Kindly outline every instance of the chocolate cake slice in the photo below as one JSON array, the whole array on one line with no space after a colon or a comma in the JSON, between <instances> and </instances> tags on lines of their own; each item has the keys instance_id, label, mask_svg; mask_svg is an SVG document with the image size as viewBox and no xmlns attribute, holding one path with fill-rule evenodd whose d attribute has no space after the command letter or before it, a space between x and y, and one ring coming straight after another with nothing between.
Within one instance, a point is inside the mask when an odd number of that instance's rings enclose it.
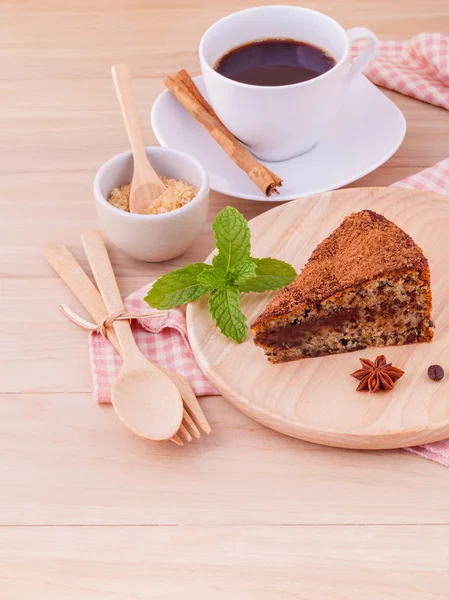
<instances>
[{"instance_id":1,"label":"chocolate cake slice","mask_svg":"<svg viewBox=\"0 0 449 600\"><path fill-rule=\"evenodd\" d=\"M303 270L293 283L280 292L268 305L251 327L256 345L263 348L269 360L274 363L363 349L367 346L383 346L430 341L434 335L430 312L432 306L428 260L410 236L385 217L370 210L365 210L346 217L339 227L315 249Z\"/></svg>"}]
</instances>

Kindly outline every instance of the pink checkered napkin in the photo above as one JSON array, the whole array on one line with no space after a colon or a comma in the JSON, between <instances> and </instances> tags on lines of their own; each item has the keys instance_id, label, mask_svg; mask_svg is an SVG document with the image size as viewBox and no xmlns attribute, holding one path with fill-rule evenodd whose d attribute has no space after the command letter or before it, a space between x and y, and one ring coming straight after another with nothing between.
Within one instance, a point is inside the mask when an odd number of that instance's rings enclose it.
<instances>
[{"instance_id":1,"label":"pink checkered napkin","mask_svg":"<svg viewBox=\"0 0 449 600\"><path fill-rule=\"evenodd\" d=\"M406 41L379 41L376 55L365 70L364 73L373 83L429 103L449 109L449 38L437 33L422 33ZM361 41L354 44L352 50L352 56L357 56L365 43Z\"/></svg>"},{"instance_id":2,"label":"pink checkered napkin","mask_svg":"<svg viewBox=\"0 0 449 600\"><path fill-rule=\"evenodd\" d=\"M432 167L428 168L394 184L392 184L392 187L398 187L412 189L432 191L445 195L449 195L449 158L448 158L441 161Z\"/></svg>"}]
</instances>

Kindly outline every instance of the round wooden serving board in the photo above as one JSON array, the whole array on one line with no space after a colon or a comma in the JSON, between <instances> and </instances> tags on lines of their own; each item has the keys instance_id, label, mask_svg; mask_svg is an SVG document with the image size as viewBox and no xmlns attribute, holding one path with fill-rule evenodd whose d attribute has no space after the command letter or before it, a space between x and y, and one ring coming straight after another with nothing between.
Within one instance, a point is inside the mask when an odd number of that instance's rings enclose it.
<instances>
[{"instance_id":1,"label":"round wooden serving board","mask_svg":"<svg viewBox=\"0 0 449 600\"><path fill-rule=\"evenodd\" d=\"M370 347L362 351L273 365L268 362L262 350L254 345L250 331L245 342L240 345L224 337L215 325L208 311L206 297L188 306L187 321L190 340L194 354L204 372L226 399L252 418L269 427L294 437L316 443L346 448L377 449L395 448L428 443L449 437L449 199L434 193L394 188L362 188L323 193L285 204L261 215L250 222L252 237L252 252L255 257L275 257L292 263L299 272L317 245L339 225L345 216L353 212L369 208L386 216L407 232L423 250L430 263L436 332L432 343L382 348ZM392 392L372 394L356 392L357 381L349 375L359 367L359 357L373 358L382 353L405 373ZM242 294L242 309L250 324L276 293L271 292L264 294ZM431 382L426 373L430 364L441 364L446 370L446 378L439 382Z\"/></svg>"}]
</instances>

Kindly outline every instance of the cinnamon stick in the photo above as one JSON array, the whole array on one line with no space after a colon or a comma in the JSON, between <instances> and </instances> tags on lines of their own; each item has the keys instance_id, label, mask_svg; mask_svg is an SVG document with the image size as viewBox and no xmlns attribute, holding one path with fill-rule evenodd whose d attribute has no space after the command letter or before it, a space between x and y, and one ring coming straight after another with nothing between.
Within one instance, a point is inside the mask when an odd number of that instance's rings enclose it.
<instances>
[{"instance_id":1,"label":"cinnamon stick","mask_svg":"<svg viewBox=\"0 0 449 600\"><path fill-rule=\"evenodd\" d=\"M269 196L274 193L278 193L278 187L282 186L282 180L267 168L259 163L256 159L221 122L209 103L204 98L188 73L183 69L174 78L166 77L163 81L169 90L194 118L198 120L201 124L220 145L230 157L252 180L265 195Z\"/></svg>"},{"instance_id":2,"label":"cinnamon stick","mask_svg":"<svg viewBox=\"0 0 449 600\"><path fill-rule=\"evenodd\" d=\"M212 117L218 118L218 117L210 104L209 104L201 93L191 77L186 70L182 69L176 74L175 79L179 82L185 85L187 88L198 101L207 111Z\"/></svg>"}]
</instances>

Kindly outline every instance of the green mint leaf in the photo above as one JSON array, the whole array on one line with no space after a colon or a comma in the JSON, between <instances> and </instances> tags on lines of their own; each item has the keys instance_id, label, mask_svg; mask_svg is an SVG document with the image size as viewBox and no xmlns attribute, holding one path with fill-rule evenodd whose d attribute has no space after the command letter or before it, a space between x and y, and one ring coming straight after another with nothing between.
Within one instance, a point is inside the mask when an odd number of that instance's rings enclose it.
<instances>
[{"instance_id":1,"label":"green mint leaf","mask_svg":"<svg viewBox=\"0 0 449 600\"><path fill-rule=\"evenodd\" d=\"M239 307L239 302L240 292L237 287L229 287L222 290L213 290L210 294L209 303L209 307L211 314L217 325L225 336L235 340L240 343L246 339L247 329L246 319Z\"/></svg>"},{"instance_id":2,"label":"green mint leaf","mask_svg":"<svg viewBox=\"0 0 449 600\"><path fill-rule=\"evenodd\" d=\"M198 275L197 281L202 285L211 289L215 289L219 290L224 289L231 284L231 272L219 268L213 267L211 269L205 270Z\"/></svg>"},{"instance_id":3,"label":"green mint leaf","mask_svg":"<svg viewBox=\"0 0 449 600\"><path fill-rule=\"evenodd\" d=\"M212 226L217 247L218 253L213 260L213 265L224 270L228 270L239 265L239 263L245 262L250 259L250 231L246 220L242 214L233 207L227 206L218 214Z\"/></svg>"},{"instance_id":4,"label":"green mint leaf","mask_svg":"<svg viewBox=\"0 0 449 600\"><path fill-rule=\"evenodd\" d=\"M241 263L237 266L231 270L233 282L236 286L239 286L256 275L256 265L253 259L249 260Z\"/></svg>"},{"instance_id":5,"label":"green mint leaf","mask_svg":"<svg viewBox=\"0 0 449 600\"><path fill-rule=\"evenodd\" d=\"M239 284L239 288L241 292L262 292L271 290L275 290L290 284L297 275L295 269L289 264L279 260L270 258L257 259L253 259L256 269L255 276Z\"/></svg>"},{"instance_id":6,"label":"green mint leaf","mask_svg":"<svg viewBox=\"0 0 449 600\"><path fill-rule=\"evenodd\" d=\"M190 302L199 298L210 291L209 287L202 285L198 282L198 276L204 271L212 268L211 266L203 263L193 263L184 268L172 271L156 281L144 300L151 306L160 310L166 310Z\"/></svg>"}]
</instances>

